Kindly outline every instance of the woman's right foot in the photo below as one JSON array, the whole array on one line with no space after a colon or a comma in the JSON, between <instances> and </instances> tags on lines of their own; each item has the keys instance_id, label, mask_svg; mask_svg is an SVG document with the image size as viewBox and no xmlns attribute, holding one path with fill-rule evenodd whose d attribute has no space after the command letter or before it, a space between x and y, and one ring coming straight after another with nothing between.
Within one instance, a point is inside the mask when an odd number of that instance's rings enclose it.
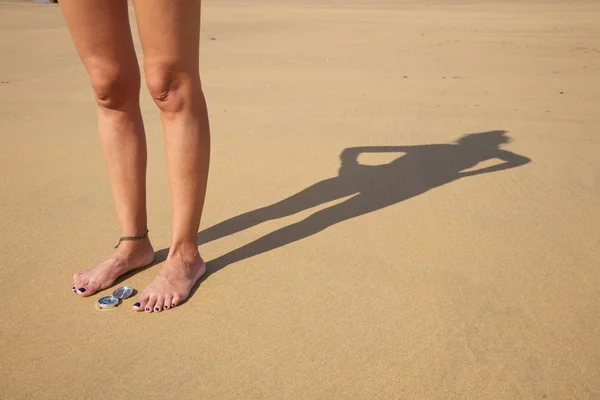
<instances>
[{"instance_id":1,"label":"woman's right foot","mask_svg":"<svg viewBox=\"0 0 600 400\"><path fill-rule=\"evenodd\" d=\"M139 297L137 302L133 306L133 311L159 312L175 307L188 298L190 292L195 284L206 272L206 264L198 253L198 249L196 243L191 243L186 246L187 251L179 250L172 246L164 266L153 282L149 284Z\"/></svg>"},{"instance_id":2,"label":"woman's right foot","mask_svg":"<svg viewBox=\"0 0 600 400\"><path fill-rule=\"evenodd\" d=\"M109 258L95 267L88 270L76 273L73 278L73 285L72 289L73 293L86 297L111 286L118 277L132 270L147 266L153 262L155 255L154 250L147 236L142 239L134 241L123 241Z\"/></svg>"}]
</instances>

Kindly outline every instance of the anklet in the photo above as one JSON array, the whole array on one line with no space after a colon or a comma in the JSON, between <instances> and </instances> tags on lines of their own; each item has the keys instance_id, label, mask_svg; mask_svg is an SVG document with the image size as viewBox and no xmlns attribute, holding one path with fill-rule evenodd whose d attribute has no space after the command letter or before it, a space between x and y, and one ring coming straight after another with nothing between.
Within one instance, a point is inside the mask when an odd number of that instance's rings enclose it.
<instances>
[{"instance_id":1,"label":"anklet","mask_svg":"<svg viewBox=\"0 0 600 400\"><path fill-rule=\"evenodd\" d=\"M146 233L140 236L131 236L121 237L119 240L119 241L115 247L116 248L124 241L131 241L140 240L146 237L147 236L149 231L147 229Z\"/></svg>"}]
</instances>

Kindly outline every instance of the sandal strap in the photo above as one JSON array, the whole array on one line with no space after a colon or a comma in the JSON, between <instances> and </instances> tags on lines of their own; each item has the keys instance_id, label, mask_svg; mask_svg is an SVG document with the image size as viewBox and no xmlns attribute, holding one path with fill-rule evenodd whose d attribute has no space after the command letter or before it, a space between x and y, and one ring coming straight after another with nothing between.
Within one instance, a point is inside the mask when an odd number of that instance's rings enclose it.
<instances>
[{"instance_id":1,"label":"sandal strap","mask_svg":"<svg viewBox=\"0 0 600 400\"><path fill-rule=\"evenodd\" d=\"M139 236L127 236L119 238L119 240L116 246L114 247L116 248L124 241L131 241L140 240L148 236L149 231L147 230L143 235Z\"/></svg>"}]
</instances>

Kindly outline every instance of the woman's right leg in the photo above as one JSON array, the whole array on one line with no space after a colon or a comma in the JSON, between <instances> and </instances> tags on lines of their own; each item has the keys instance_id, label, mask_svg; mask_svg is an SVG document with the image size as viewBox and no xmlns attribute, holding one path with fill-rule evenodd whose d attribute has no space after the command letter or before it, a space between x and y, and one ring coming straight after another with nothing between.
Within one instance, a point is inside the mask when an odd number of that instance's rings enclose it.
<instances>
[{"instance_id":1,"label":"woman's right leg","mask_svg":"<svg viewBox=\"0 0 600 400\"><path fill-rule=\"evenodd\" d=\"M140 74L130 29L127 0L61 0L59 3L77 51L88 73L97 105L98 130L111 184L113 197L122 236L142 236L147 230L146 195L146 142L139 102ZM83 296L88 296L113 284L117 277L128 271L151 263L155 255L149 238L135 241L124 241L108 259L91 269L75 274L73 281L73 292Z\"/></svg>"}]
</instances>

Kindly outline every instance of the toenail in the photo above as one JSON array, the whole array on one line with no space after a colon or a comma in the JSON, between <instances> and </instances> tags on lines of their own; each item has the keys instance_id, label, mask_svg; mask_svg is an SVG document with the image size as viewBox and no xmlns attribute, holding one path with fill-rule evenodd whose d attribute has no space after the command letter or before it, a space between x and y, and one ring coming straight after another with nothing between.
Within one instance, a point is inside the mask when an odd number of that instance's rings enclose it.
<instances>
[{"instance_id":1,"label":"toenail","mask_svg":"<svg viewBox=\"0 0 600 400\"><path fill-rule=\"evenodd\" d=\"M155 309L155 311L159 311L160 310L157 306Z\"/></svg>"},{"instance_id":2,"label":"toenail","mask_svg":"<svg viewBox=\"0 0 600 400\"><path fill-rule=\"evenodd\" d=\"M168 309L168 306L166 305L165 304L164 309Z\"/></svg>"},{"instance_id":3,"label":"toenail","mask_svg":"<svg viewBox=\"0 0 600 400\"><path fill-rule=\"evenodd\" d=\"M139 302L135 302L133 306L136 307L138 307L142 304Z\"/></svg>"},{"instance_id":4,"label":"toenail","mask_svg":"<svg viewBox=\"0 0 600 400\"><path fill-rule=\"evenodd\" d=\"M73 289L73 291L72 289L73 293L77 293L77 290Z\"/></svg>"},{"instance_id":5,"label":"toenail","mask_svg":"<svg viewBox=\"0 0 600 400\"><path fill-rule=\"evenodd\" d=\"M172 307L175 307L175 304L173 302Z\"/></svg>"},{"instance_id":6,"label":"toenail","mask_svg":"<svg viewBox=\"0 0 600 400\"><path fill-rule=\"evenodd\" d=\"M85 288L82 288L78 289L78 290L83 293L84 292L86 292L86 289Z\"/></svg>"},{"instance_id":7,"label":"toenail","mask_svg":"<svg viewBox=\"0 0 600 400\"><path fill-rule=\"evenodd\" d=\"M145 308L145 311L149 311L150 309L149 308Z\"/></svg>"}]
</instances>

